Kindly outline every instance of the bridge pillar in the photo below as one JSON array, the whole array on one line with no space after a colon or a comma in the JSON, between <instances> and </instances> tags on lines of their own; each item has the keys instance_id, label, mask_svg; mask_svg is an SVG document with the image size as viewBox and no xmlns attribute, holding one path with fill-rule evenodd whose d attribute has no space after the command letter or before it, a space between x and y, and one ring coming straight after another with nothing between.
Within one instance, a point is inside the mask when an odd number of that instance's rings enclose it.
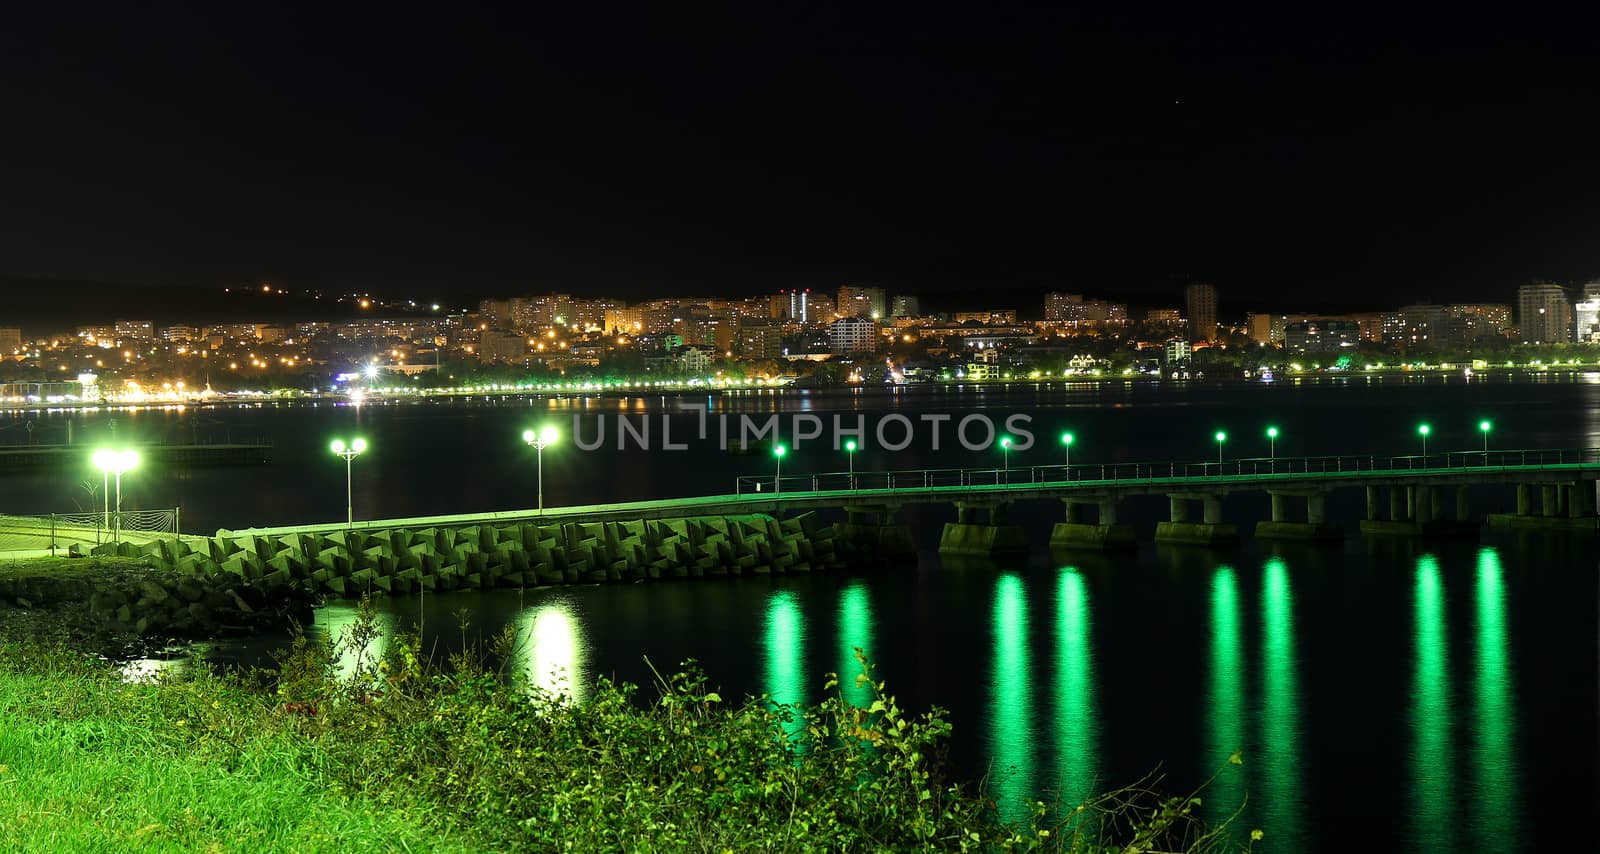
<instances>
[{"instance_id":1,"label":"bridge pillar","mask_svg":"<svg viewBox=\"0 0 1600 854\"><path fill-rule=\"evenodd\" d=\"M1325 524L1326 510L1326 493L1315 493L1307 496L1307 523L1314 526Z\"/></svg>"},{"instance_id":2,"label":"bridge pillar","mask_svg":"<svg viewBox=\"0 0 1600 854\"><path fill-rule=\"evenodd\" d=\"M1366 508L1366 520L1376 520L1380 519L1381 507L1381 491L1380 487L1374 486L1365 486Z\"/></svg>"},{"instance_id":3,"label":"bridge pillar","mask_svg":"<svg viewBox=\"0 0 1600 854\"><path fill-rule=\"evenodd\" d=\"M1004 524L1008 502L956 502L958 521L944 525L938 552L945 555L994 556L1024 554L1028 551L1025 536L1021 526ZM980 524L976 521L978 509L987 510L987 524Z\"/></svg>"},{"instance_id":4,"label":"bridge pillar","mask_svg":"<svg viewBox=\"0 0 1600 854\"><path fill-rule=\"evenodd\" d=\"M1155 539L1156 543L1199 545L1223 545L1236 543L1238 539L1237 527L1222 521L1222 494L1209 492L1169 494L1170 505L1172 517L1170 521L1158 523ZM1190 522L1188 504L1192 501L1199 501L1202 505L1202 522Z\"/></svg>"},{"instance_id":5,"label":"bridge pillar","mask_svg":"<svg viewBox=\"0 0 1600 854\"><path fill-rule=\"evenodd\" d=\"M1408 521L1411 515L1408 509L1407 492L1405 487L1397 486L1389 486L1389 492L1390 504L1389 521L1396 522Z\"/></svg>"},{"instance_id":6,"label":"bridge pillar","mask_svg":"<svg viewBox=\"0 0 1600 854\"><path fill-rule=\"evenodd\" d=\"M1569 517L1574 519L1595 516L1595 506L1594 483L1590 481L1579 481L1569 486L1570 498L1568 503Z\"/></svg>"},{"instance_id":7,"label":"bridge pillar","mask_svg":"<svg viewBox=\"0 0 1600 854\"><path fill-rule=\"evenodd\" d=\"M1344 537L1342 529L1326 522L1326 491L1318 489L1291 489L1269 493L1272 498L1273 516L1272 520L1257 522L1255 534L1256 539L1311 541L1342 541ZM1304 498L1306 505L1306 521L1290 521L1286 500L1291 497ZM1376 499L1369 487L1370 512L1376 516Z\"/></svg>"},{"instance_id":8,"label":"bridge pillar","mask_svg":"<svg viewBox=\"0 0 1600 854\"><path fill-rule=\"evenodd\" d=\"M1596 482L1591 480L1580 480L1573 482L1550 484L1518 484L1517 514L1490 514L1487 520L1490 528L1520 530L1564 530L1594 532L1600 529L1600 519L1596 515ZM1536 513L1532 501L1534 487L1538 487L1540 501Z\"/></svg>"},{"instance_id":9,"label":"bridge pillar","mask_svg":"<svg viewBox=\"0 0 1600 854\"><path fill-rule=\"evenodd\" d=\"M1090 499L1097 505L1098 517L1095 523L1087 523L1084 519L1083 506L1086 502L1084 498L1064 499L1066 506L1066 521L1055 524L1049 541L1052 550L1064 549L1073 550L1082 549L1105 550L1132 548L1136 546L1135 534L1132 525L1117 524L1117 500L1113 497Z\"/></svg>"},{"instance_id":10,"label":"bridge pillar","mask_svg":"<svg viewBox=\"0 0 1600 854\"><path fill-rule=\"evenodd\" d=\"M1417 525L1426 525L1434 519L1434 488L1427 486L1415 486L1409 490L1414 509L1413 519Z\"/></svg>"},{"instance_id":11,"label":"bridge pillar","mask_svg":"<svg viewBox=\"0 0 1600 854\"><path fill-rule=\"evenodd\" d=\"M910 526L895 523L895 517L901 507L890 504L851 504L844 507L848 521L835 524L834 531L837 539L865 557L880 560L914 560L917 552Z\"/></svg>"},{"instance_id":12,"label":"bridge pillar","mask_svg":"<svg viewBox=\"0 0 1600 854\"><path fill-rule=\"evenodd\" d=\"M1404 488L1406 515L1406 520L1415 520L1418 512L1417 489L1415 486L1409 486Z\"/></svg>"}]
</instances>

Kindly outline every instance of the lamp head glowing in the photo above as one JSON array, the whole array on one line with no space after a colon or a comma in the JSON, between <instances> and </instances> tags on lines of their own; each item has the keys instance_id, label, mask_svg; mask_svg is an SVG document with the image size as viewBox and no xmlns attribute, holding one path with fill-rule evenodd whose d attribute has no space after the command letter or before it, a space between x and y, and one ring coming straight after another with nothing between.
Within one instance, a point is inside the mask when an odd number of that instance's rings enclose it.
<instances>
[{"instance_id":1,"label":"lamp head glowing","mask_svg":"<svg viewBox=\"0 0 1600 854\"><path fill-rule=\"evenodd\" d=\"M1061 436L1061 445L1069 446L1074 442L1075 438L1071 432L1064 432Z\"/></svg>"},{"instance_id":2,"label":"lamp head glowing","mask_svg":"<svg viewBox=\"0 0 1600 854\"><path fill-rule=\"evenodd\" d=\"M554 444L557 440L559 435L557 430L554 426L546 425L539 430L538 437L542 445L549 445Z\"/></svg>"},{"instance_id":3,"label":"lamp head glowing","mask_svg":"<svg viewBox=\"0 0 1600 854\"><path fill-rule=\"evenodd\" d=\"M1492 427L1491 421L1484 420L1479 422L1478 426L1481 432L1487 433L1491 431Z\"/></svg>"},{"instance_id":4,"label":"lamp head glowing","mask_svg":"<svg viewBox=\"0 0 1600 854\"><path fill-rule=\"evenodd\" d=\"M1214 436L1216 442L1221 443L1225 442L1227 437L1226 433L1223 431L1217 431Z\"/></svg>"},{"instance_id":5,"label":"lamp head glowing","mask_svg":"<svg viewBox=\"0 0 1600 854\"><path fill-rule=\"evenodd\" d=\"M355 438L351 445L351 450L358 454L364 452L367 448L367 442L362 438Z\"/></svg>"},{"instance_id":6,"label":"lamp head glowing","mask_svg":"<svg viewBox=\"0 0 1600 854\"><path fill-rule=\"evenodd\" d=\"M108 449L99 449L93 452L91 459L92 463L97 469L108 472L112 470L115 466L116 453Z\"/></svg>"},{"instance_id":7,"label":"lamp head glowing","mask_svg":"<svg viewBox=\"0 0 1600 854\"><path fill-rule=\"evenodd\" d=\"M1002 449L1006 449L1007 451L1011 447L1012 441L1010 437L1002 437L999 443Z\"/></svg>"},{"instance_id":8,"label":"lamp head glowing","mask_svg":"<svg viewBox=\"0 0 1600 854\"><path fill-rule=\"evenodd\" d=\"M1431 430L1430 425L1425 423L1418 426L1418 431L1419 435L1426 436L1430 434Z\"/></svg>"},{"instance_id":9,"label":"lamp head glowing","mask_svg":"<svg viewBox=\"0 0 1600 854\"><path fill-rule=\"evenodd\" d=\"M137 451L129 449L121 451L117 456L117 471L122 472L130 471L139 465L141 458Z\"/></svg>"},{"instance_id":10,"label":"lamp head glowing","mask_svg":"<svg viewBox=\"0 0 1600 854\"><path fill-rule=\"evenodd\" d=\"M534 444L537 439L537 433L531 429L527 429L522 434L522 438L525 443L530 444Z\"/></svg>"},{"instance_id":11,"label":"lamp head glowing","mask_svg":"<svg viewBox=\"0 0 1600 854\"><path fill-rule=\"evenodd\" d=\"M774 445L772 453L775 458L782 458L787 453L785 446L779 444Z\"/></svg>"},{"instance_id":12,"label":"lamp head glowing","mask_svg":"<svg viewBox=\"0 0 1600 854\"><path fill-rule=\"evenodd\" d=\"M1276 439L1280 433L1276 426L1269 426L1266 431L1267 436L1272 439Z\"/></svg>"},{"instance_id":13,"label":"lamp head glowing","mask_svg":"<svg viewBox=\"0 0 1600 854\"><path fill-rule=\"evenodd\" d=\"M853 440L848 440L845 445L845 450L849 453L854 453L857 449L857 443Z\"/></svg>"},{"instance_id":14,"label":"lamp head glowing","mask_svg":"<svg viewBox=\"0 0 1600 854\"><path fill-rule=\"evenodd\" d=\"M330 444L330 451L335 454L340 454L344 453L346 446L345 442L341 439L335 439Z\"/></svg>"}]
</instances>

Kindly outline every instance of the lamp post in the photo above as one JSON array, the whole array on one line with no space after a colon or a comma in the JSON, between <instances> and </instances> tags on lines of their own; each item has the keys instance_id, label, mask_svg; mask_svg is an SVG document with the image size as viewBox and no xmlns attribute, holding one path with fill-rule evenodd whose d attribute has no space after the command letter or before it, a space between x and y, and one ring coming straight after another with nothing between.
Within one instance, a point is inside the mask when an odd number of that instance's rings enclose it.
<instances>
[{"instance_id":1,"label":"lamp post","mask_svg":"<svg viewBox=\"0 0 1600 854\"><path fill-rule=\"evenodd\" d=\"M854 455L858 448L857 443L853 440L848 440L845 444L844 448L846 452L849 469L849 482L852 490L856 488L856 479L854 473Z\"/></svg>"},{"instance_id":2,"label":"lamp post","mask_svg":"<svg viewBox=\"0 0 1600 854\"><path fill-rule=\"evenodd\" d=\"M1482 437L1483 445L1483 451L1486 456L1486 465L1487 461L1489 435L1492 429L1492 423L1487 420L1481 420L1478 426Z\"/></svg>"},{"instance_id":3,"label":"lamp post","mask_svg":"<svg viewBox=\"0 0 1600 854\"><path fill-rule=\"evenodd\" d=\"M1222 472L1223 456L1224 444L1228 435L1223 431L1218 431L1214 434L1214 438L1217 444L1219 469L1218 473L1220 478Z\"/></svg>"},{"instance_id":4,"label":"lamp post","mask_svg":"<svg viewBox=\"0 0 1600 854\"><path fill-rule=\"evenodd\" d=\"M1068 470L1068 478L1070 481L1070 450L1075 438L1071 432L1062 432L1060 440L1064 450L1065 465Z\"/></svg>"},{"instance_id":5,"label":"lamp post","mask_svg":"<svg viewBox=\"0 0 1600 854\"><path fill-rule=\"evenodd\" d=\"M330 445L330 449L334 455L341 457L345 460L347 469L346 485L347 489L347 528L353 528L353 510L352 465L354 458L366 450L367 444L363 438L356 438L347 445L343 439L334 439Z\"/></svg>"},{"instance_id":6,"label":"lamp post","mask_svg":"<svg viewBox=\"0 0 1600 854\"><path fill-rule=\"evenodd\" d=\"M786 453L786 448L781 444L775 444L773 448L773 454L775 461L776 468L775 475L775 485L774 494L781 494L781 466L782 460Z\"/></svg>"},{"instance_id":7,"label":"lamp post","mask_svg":"<svg viewBox=\"0 0 1600 854\"><path fill-rule=\"evenodd\" d=\"M92 461L103 472L103 491L106 502L104 511L107 527L111 526L114 520L115 527L111 531L112 543L120 543L120 483L122 474L137 467L140 461L139 452L129 449L115 451L107 449L100 449L93 454ZM109 483L104 482L109 480L114 476L115 502L115 517L111 515Z\"/></svg>"},{"instance_id":8,"label":"lamp post","mask_svg":"<svg viewBox=\"0 0 1600 854\"><path fill-rule=\"evenodd\" d=\"M537 514L542 515L544 503L543 499L542 476L542 452L544 448L555 443L559 437L558 431L552 426L547 425L536 431L530 429L523 432L522 437L525 443L536 449L537 471Z\"/></svg>"},{"instance_id":9,"label":"lamp post","mask_svg":"<svg viewBox=\"0 0 1600 854\"><path fill-rule=\"evenodd\" d=\"M1418 433L1421 438L1422 448L1422 458L1423 466L1426 467L1427 457L1427 445L1428 437L1431 431L1430 425L1424 423L1419 425L1418 429Z\"/></svg>"},{"instance_id":10,"label":"lamp post","mask_svg":"<svg viewBox=\"0 0 1600 854\"><path fill-rule=\"evenodd\" d=\"M1275 441L1279 434L1279 429L1275 426L1269 426L1266 430L1266 435L1269 440L1269 460L1275 460Z\"/></svg>"},{"instance_id":11,"label":"lamp post","mask_svg":"<svg viewBox=\"0 0 1600 854\"><path fill-rule=\"evenodd\" d=\"M1009 484L1009 452L1012 442L1011 437L1002 437L999 442L1002 453L1003 472L1005 483Z\"/></svg>"}]
</instances>

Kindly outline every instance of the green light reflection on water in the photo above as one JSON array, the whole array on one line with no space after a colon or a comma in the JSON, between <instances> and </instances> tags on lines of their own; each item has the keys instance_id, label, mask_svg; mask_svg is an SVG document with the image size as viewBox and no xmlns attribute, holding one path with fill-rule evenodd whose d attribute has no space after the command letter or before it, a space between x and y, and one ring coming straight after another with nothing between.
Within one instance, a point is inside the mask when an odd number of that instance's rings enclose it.
<instances>
[{"instance_id":1,"label":"green light reflection on water","mask_svg":"<svg viewBox=\"0 0 1600 854\"><path fill-rule=\"evenodd\" d=\"M856 678L862 669L855 655L855 650L860 647L869 662L873 662L873 644L874 620L869 592L865 582L855 581L841 589L837 614L839 649L838 673L841 694L845 701L862 708L870 707L873 699L873 690L869 684L857 684Z\"/></svg>"},{"instance_id":2,"label":"green light reflection on water","mask_svg":"<svg viewBox=\"0 0 1600 854\"><path fill-rule=\"evenodd\" d=\"M1295 646L1293 594L1288 568L1280 558L1267 560L1263 568L1262 605L1262 649L1261 750L1259 761L1262 785L1257 788L1260 798L1260 821L1269 839L1288 850L1296 850L1306 845L1300 822L1306 811L1303 799L1302 734L1298 669Z\"/></svg>"},{"instance_id":3,"label":"green light reflection on water","mask_svg":"<svg viewBox=\"0 0 1600 854\"><path fill-rule=\"evenodd\" d=\"M1028 612L1025 583L1016 573L1006 573L996 579L992 617L994 649L991 683L990 748L992 759L989 781L999 815L1008 822L1025 823L1030 815L1029 802L1038 795L1034 785L1034 732L1028 639Z\"/></svg>"},{"instance_id":4,"label":"green light reflection on water","mask_svg":"<svg viewBox=\"0 0 1600 854\"><path fill-rule=\"evenodd\" d=\"M765 641L765 693L773 705L779 707L797 707L807 702L803 669L805 636L804 620L799 602L791 591L776 591L767 599ZM784 724L785 732L797 743L805 733L805 722L797 713Z\"/></svg>"},{"instance_id":5,"label":"green light reflection on water","mask_svg":"<svg viewBox=\"0 0 1600 854\"><path fill-rule=\"evenodd\" d=\"M1410 803L1411 834L1414 850L1445 851L1454 850L1453 837L1455 789L1452 740L1452 708L1444 585L1436 558L1424 554L1417 561L1414 600L1414 677L1411 700Z\"/></svg>"},{"instance_id":6,"label":"green light reflection on water","mask_svg":"<svg viewBox=\"0 0 1600 854\"><path fill-rule=\"evenodd\" d=\"M1063 807L1076 806L1097 792L1098 723L1096 715L1092 650L1092 619L1088 590L1082 575L1071 567L1061 570L1057 586L1057 628L1055 715L1056 739L1061 778L1060 794Z\"/></svg>"},{"instance_id":7,"label":"green light reflection on water","mask_svg":"<svg viewBox=\"0 0 1600 854\"><path fill-rule=\"evenodd\" d=\"M1246 719L1244 690L1245 666L1242 642L1240 606L1235 573L1229 566L1219 566L1213 573L1211 595L1211 633L1210 666L1207 706L1207 751L1201 762L1201 769L1221 770L1203 795L1203 808L1208 821L1219 824L1232 816L1244 801L1245 781L1241 769L1227 764L1230 754L1245 749Z\"/></svg>"},{"instance_id":8,"label":"green light reflection on water","mask_svg":"<svg viewBox=\"0 0 1600 854\"><path fill-rule=\"evenodd\" d=\"M1473 790L1471 794L1473 838L1486 850L1512 850L1520 836L1517 809L1519 798L1515 756L1516 718L1515 692L1509 665L1510 659L1502 568L1495 549L1485 548L1479 551L1476 567L1476 665L1473 684L1474 704L1473 711L1474 739L1470 762Z\"/></svg>"}]
</instances>

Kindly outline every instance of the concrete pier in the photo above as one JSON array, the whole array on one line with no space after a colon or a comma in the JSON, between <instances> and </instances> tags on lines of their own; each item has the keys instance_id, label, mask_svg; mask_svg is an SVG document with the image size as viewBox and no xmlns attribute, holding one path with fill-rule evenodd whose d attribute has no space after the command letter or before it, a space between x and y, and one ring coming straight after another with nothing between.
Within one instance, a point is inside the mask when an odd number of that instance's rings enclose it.
<instances>
[{"instance_id":1,"label":"concrete pier","mask_svg":"<svg viewBox=\"0 0 1600 854\"><path fill-rule=\"evenodd\" d=\"M890 560L915 559L916 548L910 527L894 520L901 507L895 503L848 504L844 509L848 520L834 524L836 538L857 553L876 559Z\"/></svg>"},{"instance_id":2,"label":"concrete pier","mask_svg":"<svg viewBox=\"0 0 1600 854\"><path fill-rule=\"evenodd\" d=\"M939 552L944 555L989 556L1027 553L1028 548L1025 534L1021 526L1006 524L1006 513L1009 503L1001 501L958 501L957 506L957 521L945 525L941 535ZM988 517L983 523L979 521L980 512Z\"/></svg>"},{"instance_id":3,"label":"concrete pier","mask_svg":"<svg viewBox=\"0 0 1600 854\"><path fill-rule=\"evenodd\" d=\"M1136 536L1132 525L1117 523L1117 497L1107 495L1064 498L1066 521L1055 524L1049 542L1051 549L1078 549L1101 550L1131 549L1136 547ZM1091 523L1085 520L1084 507L1095 506L1097 514L1095 522Z\"/></svg>"},{"instance_id":4,"label":"concrete pier","mask_svg":"<svg viewBox=\"0 0 1600 854\"><path fill-rule=\"evenodd\" d=\"M1222 506L1223 492L1198 492L1168 493L1171 520L1158 523L1154 541L1160 544L1171 544L1216 546L1237 544L1239 538L1236 526L1222 521ZM1202 506L1202 522L1189 521L1189 502L1199 502Z\"/></svg>"},{"instance_id":5,"label":"concrete pier","mask_svg":"<svg viewBox=\"0 0 1600 854\"><path fill-rule=\"evenodd\" d=\"M1568 482L1533 484L1517 484L1517 511L1513 514L1492 514L1487 518L1491 529L1508 530L1600 531L1600 520L1596 514L1596 480L1584 479ZM1533 499L1536 493L1541 498L1536 509Z\"/></svg>"},{"instance_id":6,"label":"concrete pier","mask_svg":"<svg viewBox=\"0 0 1600 854\"><path fill-rule=\"evenodd\" d=\"M1326 490L1314 489L1294 489L1290 490L1268 490L1271 513L1270 520L1259 522L1255 530L1255 538L1260 539L1315 541L1338 541L1343 539L1344 533L1340 528L1326 522ZM1302 498L1305 504L1304 520L1290 518L1291 499ZM1373 512L1375 500L1370 487L1368 493L1368 512Z\"/></svg>"}]
</instances>

